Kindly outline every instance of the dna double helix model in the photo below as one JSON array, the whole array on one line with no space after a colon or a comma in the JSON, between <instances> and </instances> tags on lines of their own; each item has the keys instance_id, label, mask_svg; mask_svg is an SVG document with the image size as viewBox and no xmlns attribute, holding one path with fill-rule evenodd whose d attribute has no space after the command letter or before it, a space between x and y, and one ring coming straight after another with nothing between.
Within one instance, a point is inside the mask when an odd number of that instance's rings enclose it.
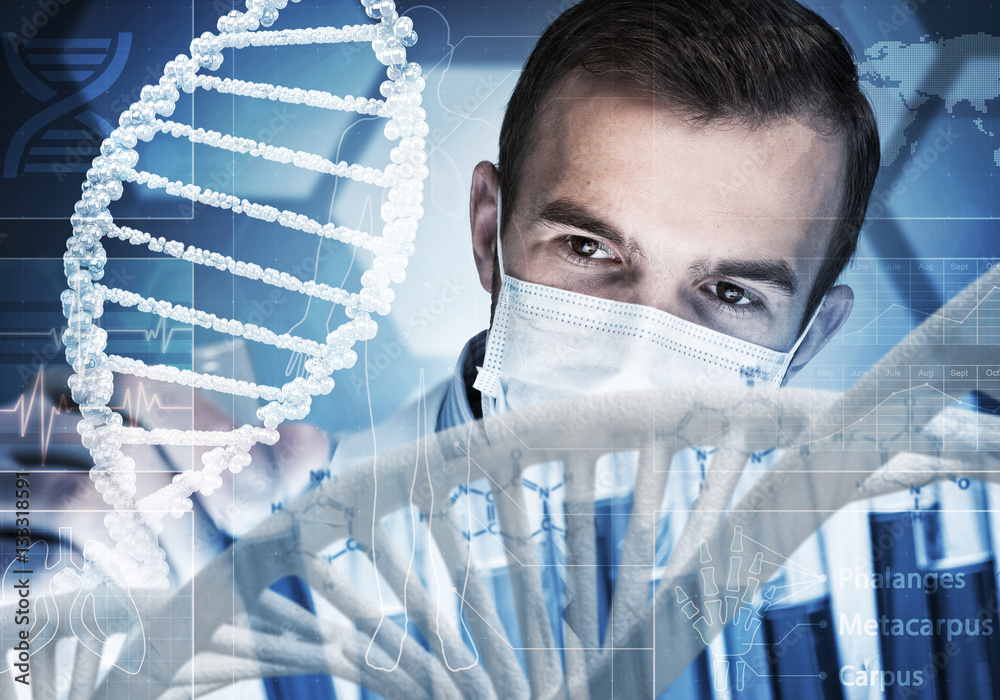
<instances>
[{"instance_id":1,"label":"dna double helix model","mask_svg":"<svg viewBox=\"0 0 1000 700\"><path fill-rule=\"evenodd\" d=\"M422 181L427 175L423 137L429 133L420 104L424 82L419 64L406 61L406 49L417 41L411 18L397 14L392 0L364 0L362 5L374 24L269 31L288 0L248 0L246 12L233 11L218 20L218 33L207 32L191 42L190 52L167 63L158 84L142 87L141 98L123 113L87 172L71 221L73 231L64 260L68 289L60 296L68 325L63 337L68 361L75 370L68 383L82 416L78 432L95 460L90 477L113 511L105 521L115 545L113 553L91 548L94 572L101 557L112 553L125 568L127 579L147 585L166 587L168 567L157 537L165 514L181 515L192 508L191 494L208 494L221 485L224 470L237 473L250 463L249 450L257 443L274 444L281 421L302 419L309 413L312 397L332 391L334 371L353 366L358 358L352 346L375 336L378 326L372 315L388 314L394 295L390 285L402 282L421 215ZM360 290L350 291L208 250L117 224L109 207L124 195L126 183L266 222L274 222L291 231L346 243L371 254L372 266L362 274ZM175 139L360 182L389 190L380 212L384 224L380 236L303 215L143 170L135 146L158 137ZM348 319L321 341L300 337L101 283L108 263L102 239L116 238L159 254L342 306ZM341 161L170 120L181 94L200 90L383 118L385 138L395 143L383 168ZM281 386L268 386L238 377L223 377L106 352L108 333L98 322L108 304L307 356L304 373ZM348 43L370 43L377 60L387 67L380 98L368 98L220 77L202 72L219 69L226 49ZM231 431L152 429L124 426L122 416L108 407L115 387L115 373L265 401L257 413L262 425L242 425ZM183 471L170 484L147 494L137 493L134 460L121 450L128 445L209 447L199 467Z\"/></svg>"},{"instance_id":2,"label":"dna double helix model","mask_svg":"<svg viewBox=\"0 0 1000 700\"><path fill-rule=\"evenodd\" d=\"M52 154L64 155L71 148L81 155L89 155L97 150L94 135L111 131L111 125L95 111L88 109L73 116L72 121L61 119L76 107L100 96L105 86L114 83L125 67L131 46L131 33L119 33L114 39L78 38L55 39L35 38L26 45L15 50L16 40L4 43L4 54L13 76L24 91L46 107L32 116L15 131L3 159L3 178L14 178L22 174L55 172L59 175L86 171L88 164L84 162L52 163ZM106 58L108 63L103 70L99 68ZM73 129L53 128L72 125Z\"/></svg>"},{"instance_id":3,"label":"dna double helix model","mask_svg":"<svg viewBox=\"0 0 1000 700\"><path fill-rule=\"evenodd\" d=\"M116 563L108 559L105 589L95 589L92 605L118 645L84 634L77 622L87 597L69 589L51 591L46 632L52 640L74 634L79 642L69 685L80 698L197 697L245 680L320 672L347 679L388 698L536 697L549 699L658 697L727 625L741 625L753 645L782 551L790 555L835 513L852 502L963 477L999 483L1000 418L939 401L948 384L942 374L906 391L879 379L907 366L997 364L997 347L955 342L973 323L988 328L996 319L1000 270L975 281L900 343L846 392L689 387L588 397L525 409L422 437L319 484L250 530L177 590L129 590ZM602 640L596 502L601 486L600 460L623 451L637 454L638 466L607 627ZM539 464L560 472L565 492L565 605L553 612L544 582L551 574L532 536L529 470ZM676 452L710 444L717 451L665 565L654 562L663 504ZM502 598L467 533L483 524L454 492L477 484L492 488L498 528L492 538L504 554L509 596ZM325 608L316 615L273 590L272 585L290 576L301 580ZM741 497L737 488L753 453L770 448L781 454ZM715 666L747 673L746 648L737 647ZM364 567L385 583L379 595L356 574ZM413 531L401 538L389 521L401 513ZM402 603L406 619L394 620L385 614L389 600ZM934 410L913 410L913 398L939 397ZM324 557L350 540L353 559ZM427 567L415 569L412 553L419 547L428 552ZM35 654L36 673L54 666L43 654ZM891 418L908 409L912 414L905 425ZM105 675L99 673L99 655L112 665ZM516 632L502 622L513 611ZM15 648L17 640L6 635L5 648Z\"/></svg>"},{"instance_id":4,"label":"dna double helix model","mask_svg":"<svg viewBox=\"0 0 1000 700\"><path fill-rule=\"evenodd\" d=\"M68 288L62 295L72 396L81 409L80 436L95 460L90 478L113 510L105 520L114 547L87 546L81 576L69 568L54 577L45 595L45 625L33 658L36 678L55 677L55 640L72 636L78 641L67 684L72 698L196 697L247 679L325 672L360 683L387 697L429 698L498 697L581 698L655 696L677 678L716 632L751 606L756 588L776 571L753 547L794 548L848 502L965 473L993 480L1000 433L996 420L969 412L919 416L902 428L877 416L902 409L908 398L876 381L882 369L919 364L979 364L994 360L995 348L957 343L949 330L966 319L988 326L996 314L997 271L978 280L905 340L845 394L805 391L680 390L590 398L555 407L541 406L423 438L316 487L257 526L178 590L168 590L169 565L158 541L165 515L189 512L195 492L208 495L220 486L222 474L246 468L254 444L275 444L279 423L306 417L313 397L333 391L333 373L355 365L355 344L376 336L375 315L387 314L414 247L426 168L421 68L405 59L416 38L410 18L399 16L391 0L361 0L373 24L270 31L287 0L248 0L246 12L233 11L165 67L163 77L123 114L86 175L64 261ZM110 207L126 193L125 183L369 251L373 262L353 292L115 223ZM388 189L379 236L140 170L138 143L167 137ZM101 283L108 265L104 237L340 306L348 319L319 342ZM170 121L181 94L200 90L383 118L392 161L379 169ZM277 387L106 353L108 333L98 324L107 304L307 356L304 375ZM221 66L225 49L368 42L387 71L379 100L206 75ZM108 404L122 374L263 401L256 424L223 431L130 428ZM599 628L594 506L598 459L625 449L639 453L635 497L611 608L613 622L602 640ZM551 614L525 508L524 469L537 464L559 464L566 478L566 608L560 617ZM472 514L458 511L450 493L479 479L493 485L519 635L509 634L463 532ZM705 486L664 569L654 578L649 553L656 545L657 516L675 452L696 443L719 447ZM203 461L152 493L138 493L135 462L123 450L133 446L205 446ZM404 605L410 625L389 621L379 603L321 555L347 538ZM413 576L405 545L394 540L383 521L399 511L410 511L421 541L433 542L433 577ZM729 505L750 452L772 448L784 453L735 508ZM288 575L297 577L339 617L315 616L270 588ZM706 552L736 552L749 566L732 568L723 591L705 579ZM0 636L5 651L20 644L8 625ZM14 694L10 673L0 673L0 692ZM409 635L411 625L420 630L426 647ZM101 620L99 629L80 624L84 618Z\"/></svg>"}]
</instances>

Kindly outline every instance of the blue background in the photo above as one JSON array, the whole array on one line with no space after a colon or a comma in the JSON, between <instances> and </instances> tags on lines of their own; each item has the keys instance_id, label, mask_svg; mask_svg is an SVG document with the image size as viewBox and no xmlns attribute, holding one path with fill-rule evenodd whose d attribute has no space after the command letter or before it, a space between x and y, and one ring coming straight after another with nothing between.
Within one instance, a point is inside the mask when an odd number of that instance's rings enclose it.
<instances>
[{"instance_id":1,"label":"blue background","mask_svg":"<svg viewBox=\"0 0 1000 700\"><path fill-rule=\"evenodd\" d=\"M858 296L853 316L830 344L795 381L796 385L842 391L921 321L1000 258L997 185L1000 163L997 113L1000 78L1000 19L991 5L917 1L808 3L843 33L856 51L880 124L884 160L857 259L844 276ZM0 201L0 403L31 399L36 371L57 372L62 366L60 293L65 287L61 260L84 173L103 139L145 84L156 82L165 64L233 7L219 0L160 0L148 6L87 0L6 2L0 12L5 67L0 70L2 170ZM396 302L367 349L367 362L334 375L338 385L330 396L317 399L308 420L330 432L357 430L391 414L414 396L422 380L428 387L448 377L464 341L488 325L489 295L480 288L473 263L467 216L470 173L479 160L495 160L498 131L507 98L538 35L568 3L516 0L501 2L400 3L400 10L412 17L420 40L409 56L424 66L430 176L425 183L423 218L405 282L396 288ZM130 187L113 210L118 223L339 286L356 289L370 260L350 247L203 207ZM373 188L284 166L262 165L161 135L140 149L139 168L375 233L382 193ZM152 255L120 242L106 244L116 258L103 282L321 341L341 317L326 304ZM374 119L202 92L179 100L173 120L381 168L389 150ZM373 97L385 73L364 45L227 51L219 75ZM196 368L196 349L219 339L109 305L103 321L110 334L109 351ZM299 358L257 347L228 354L235 372L278 386L302 370ZM277 28L337 25L367 21L357 3L302 1L283 10ZM997 343L997 328L980 327L979 343ZM16 446L23 438L16 430L0 434L0 440ZM827 531L864 538L835 520ZM247 415L253 407L231 406Z\"/></svg>"},{"instance_id":2,"label":"blue background","mask_svg":"<svg viewBox=\"0 0 1000 700\"><path fill-rule=\"evenodd\" d=\"M848 325L796 383L808 385L821 381L820 368L866 367L1000 255L996 226L1000 141L995 135L1000 51L995 10L982 4L950 5L915 0L908 4L810 3L847 37L857 54L882 129L883 165L855 266L845 276L859 294ZM79 0L7 3L0 12L0 30L5 31L0 132L5 135L0 230L0 399L15 400L38 367L60 363L58 294L64 287L60 259L84 172L103 138L145 84L155 82L166 63L231 7L228 3L163 0L147 6ZM428 387L448 375L464 341L487 325L489 299L475 277L467 226L469 176L476 161L495 158L497 135L506 99L538 34L566 4L522 1L399 5L414 21L420 40L409 56L424 65L430 176L425 185L424 216L406 282L397 288L397 300L368 349L368 385L374 419L386 416L415 394L422 370ZM369 261L348 247L265 224L132 187L112 210L119 223L321 281L355 288ZM232 154L159 135L149 146L140 144L140 168L336 223L371 230L378 220L381 191L287 166L244 162ZM198 269L111 241L108 253L129 258L110 266L106 283L178 302L197 303L220 315L246 319L257 313L271 328L321 340L338 317L327 305ZM387 146L372 118L198 91L194 97L182 95L173 120L376 167L386 162ZM385 73L364 45L229 50L219 75L373 97ZM173 323L109 309L104 322L111 335L109 350L191 367L193 346L213 342ZM317 400L309 420L329 430L350 430L369 423L363 361L353 371L338 373L335 393ZM276 27L339 25L367 20L355 3L303 2L284 10ZM301 370L300 359L252 348L253 372L258 381L279 385Z\"/></svg>"}]
</instances>

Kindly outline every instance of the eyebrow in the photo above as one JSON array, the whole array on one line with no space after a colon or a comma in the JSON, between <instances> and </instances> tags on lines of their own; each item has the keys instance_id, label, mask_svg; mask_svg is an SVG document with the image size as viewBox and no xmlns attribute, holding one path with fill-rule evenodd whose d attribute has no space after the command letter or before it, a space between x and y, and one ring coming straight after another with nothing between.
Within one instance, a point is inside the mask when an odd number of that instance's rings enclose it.
<instances>
[{"instance_id":1,"label":"eyebrow","mask_svg":"<svg viewBox=\"0 0 1000 700\"><path fill-rule=\"evenodd\" d=\"M783 260L718 260L710 262L701 262L691 266L690 270L695 274L724 276L745 279L770 285L784 292L789 296L794 296L797 289L797 277L788 263Z\"/></svg>"},{"instance_id":2,"label":"eyebrow","mask_svg":"<svg viewBox=\"0 0 1000 700\"><path fill-rule=\"evenodd\" d=\"M538 220L554 225L577 229L607 240L617 245L634 257L644 257L641 248L636 241L571 199L561 198L548 203L538 215ZM785 260L719 260L711 261L703 260L691 266L690 270L695 274L734 277L768 284L793 297L798 287L796 274Z\"/></svg>"},{"instance_id":3,"label":"eyebrow","mask_svg":"<svg viewBox=\"0 0 1000 700\"><path fill-rule=\"evenodd\" d=\"M554 225L577 229L607 240L615 244L634 257L644 257L641 248L634 239L628 236L581 205L567 198L560 198L548 203L541 211L538 216L538 220Z\"/></svg>"}]
</instances>

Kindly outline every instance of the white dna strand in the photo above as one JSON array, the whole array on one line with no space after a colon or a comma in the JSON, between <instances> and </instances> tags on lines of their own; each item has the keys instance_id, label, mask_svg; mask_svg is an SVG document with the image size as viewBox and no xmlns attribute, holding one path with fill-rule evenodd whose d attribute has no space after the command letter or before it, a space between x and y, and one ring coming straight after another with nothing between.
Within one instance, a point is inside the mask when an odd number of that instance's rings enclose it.
<instances>
[{"instance_id":1,"label":"white dna strand","mask_svg":"<svg viewBox=\"0 0 1000 700\"><path fill-rule=\"evenodd\" d=\"M324 672L355 681L387 698L629 698L658 696L705 648L705 638L760 608L754 594L776 571L773 552L791 553L838 510L855 501L962 476L999 482L1000 419L955 407L945 371L900 390L899 382L883 380L911 367L997 365L1000 346L976 342L976 331L994 328L1000 315L1000 270L981 277L921 325L846 391L685 388L593 397L526 409L429 435L324 482L267 519L206 566L182 590L98 599L98 608L136 621L117 653L126 659L148 653L137 672L113 667L97 688L98 669L78 653L70 683L70 698L128 698L132 692L153 698L198 697L241 680ZM633 501L604 639L599 638L594 504L601 456L626 451L639 453ZM561 469L566 492L566 606L557 620L550 615L526 502L525 470L538 463ZM455 505L454 489L483 480L492 485L520 635L510 635L501 621L499 605L463 532L472 516ZM717 448L701 490L665 567L654 574L650 553L656 545L658 512L676 453L693 445ZM390 618L370 587L356 585L351 569L324 555L354 539L357 567L366 562L405 605L409 622L421 632L427 646ZM294 575L337 614L314 615L269 588L276 581ZM733 498L752 452L777 448L780 456L736 503ZM436 563L430 575L413 575L409 551L425 539ZM391 535L387 522L401 513L419 513L412 538ZM705 575L705 551L741 553L710 580ZM51 609L69 616L81 595L53 595ZM1000 383L979 388L995 400L1000 398ZM563 630L561 645L553 641L553 622ZM36 672L45 674L44 659L36 659Z\"/></svg>"},{"instance_id":2,"label":"white dna strand","mask_svg":"<svg viewBox=\"0 0 1000 700\"><path fill-rule=\"evenodd\" d=\"M220 485L223 471L240 472L250 461L249 449L256 443L274 444L281 421L306 417L313 397L333 390L332 373L355 364L354 343L372 338L378 329L372 314L387 314L394 296L390 284L402 282L422 211L422 180L427 176L423 138L428 132L420 94L424 84L419 64L406 61L406 49L417 41L410 18L398 15L392 0L362 0L363 8L375 24L268 31L288 0L247 0L247 12L232 11L218 20L218 33L207 32L191 42L190 52L167 63L158 84L143 87L140 100L124 112L89 169L71 221L73 229L64 259L68 288L61 296L68 327L63 335L67 360L76 372L68 382L82 415L79 431L95 462L90 476L106 502L115 508L105 521L116 548L111 552L94 547L88 562L97 573L113 554L124 567L132 585L166 586L168 567L157 539L165 512L180 515L192 508L190 496L198 491L207 494ZM372 254L372 266L361 276L361 290L354 292L265 267L115 223L108 206L123 195L126 182L255 219L277 223L289 230L346 243ZM376 235L240 198L138 169L137 143L160 135L386 188L389 199L381 206L382 234ZM154 252L345 307L347 319L321 342L284 333L102 284L107 258L101 239L114 237ZM384 137L397 142L384 169L333 161L321 156L168 120L181 94L199 90L384 118ZM308 358L305 373L281 386L269 386L106 353L107 331L97 323L108 303L219 333L296 352ZM322 91L225 78L201 73L221 67L224 50L258 46L328 45L347 42L370 43L376 57L387 69L380 99L335 95ZM266 401L257 414L263 426L244 425L232 431L187 430L123 426L122 416L108 407L115 385L115 373ZM174 445L210 447L200 468L186 469L168 485L148 494L136 494L135 462L121 450L126 445Z\"/></svg>"}]
</instances>

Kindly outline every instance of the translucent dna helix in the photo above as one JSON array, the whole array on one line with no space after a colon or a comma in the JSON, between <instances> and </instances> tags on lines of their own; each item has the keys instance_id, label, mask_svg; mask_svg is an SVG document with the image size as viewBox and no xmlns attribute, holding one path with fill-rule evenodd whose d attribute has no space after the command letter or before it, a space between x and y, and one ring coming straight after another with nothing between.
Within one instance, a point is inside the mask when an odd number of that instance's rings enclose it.
<instances>
[{"instance_id":1,"label":"translucent dna helix","mask_svg":"<svg viewBox=\"0 0 1000 700\"><path fill-rule=\"evenodd\" d=\"M900 343L845 392L687 387L594 396L523 409L430 434L322 482L261 522L180 590L102 599L120 619L141 618L146 626L120 646L119 658L138 659L149 647L148 663L127 672L119 660L99 687L101 699L129 698L130 689L142 688L143 697L196 698L245 680L309 673L331 674L357 683L386 698L540 698L546 700L658 697L732 620L757 630L769 581L781 566L781 553L791 554L835 513L853 502L962 476L1000 483L1000 418L940 400L950 387L943 373L902 390L891 378L898 369L911 366L997 364L1000 345L969 342L969 329L995 329L1000 301L1000 270L973 283ZM595 501L603 480L599 462L606 454L635 450L639 462L608 616L597 581L607 566L600 561ZM664 564L655 555L670 480L676 452L710 444L717 448L703 485ZM566 562L547 564L536 545L527 476L537 464L561 473L564 484ZM498 570L477 555L470 530L484 525L454 492L480 483L491 489L499 527L488 535L503 552L506 565ZM327 609L315 615L270 588L289 575L298 578ZM773 464L743 491L738 488L754 452L780 450ZM386 595L403 604L405 616L388 617L381 593L355 577L362 567L382 578ZM554 567L565 577L565 600L550 608L544 580ZM97 665L80 664L71 681L90 697L99 677ZM69 617L76 597L53 595L53 607ZM405 513L414 529L403 536L391 529L395 517ZM707 553L730 553L713 578ZM420 569L411 556L417 549L433 554ZM728 650L738 669L744 649ZM1000 385L982 387L995 401ZM350 537L352 552L337 557ZM513 612L516 628L503 623ZM905 409L907 421L893 421Z\"/></svg>"},{"instance_id":2,"label":"translucent dna helix","mask_svg":"<svg viewBox=\"0 0 1000 700\"><path fill-rule=\"evenodd\" d=\"M247 0L247 12L232 11L218 20L218 34L207 32L191 42L190 52L167 63L158 84L143 87L140 100L124 112L89 169L71 220L73 230L63 259L69 288L61 296L67 327L63 336L67 360L75 370L68 383L82 416L78 429L95 462L90 477L106 502L115 508L104 520L115 546L114 552L94 547L87 566L97 576L111 553L124 566L129 580L143 586L166 587L169 569L158 539L166 512L179 516L191 509L194 492L208 494L221 485L224 469L236 474L250 463L249 449L256 443L275 444L281 421L306 417L313 397L333 390L332 372L355 365L354 343L374 338L378 327L371 314L387 314L394 296L389 284L402 282L422 211L422 181L428 174L423 138L429 133L420 104L424 81L419 64L406 61L406 49L417 41L411 18L399 16L392 0L361 0L366 12L376 24L267 31L288 0ZM171 195L368 250L374 262L361 278L362 290L352 292L172 240L116 224L108 206L123 196L125 181ZM380 207L384 227L380 236L329 223L323 224L306 216L138 169L137 143L161 135L387 188L388 200ZM101 284L108 258L100 239L117 238L157 253L341 305L349 319L318 342ZM321 156L170 121L181 92L201 90L383 117L385 138L397 142L384 169L331 161ZM107 302L144 313L304 354L306 373L279 388L106 353L107 331L97 324ZM224 49L337 43L370 42L378 60L389 68L380 88L383 99L371 99L201 74L221 67ZM263 427L244 425L229 432L125 427L122 416L110 408L116 373L267 401L257 412ZM124 445L209 446L200 466L178 474L169 485L141 497L137 495L134 460L121 451Z\"/></svg>"}]
</instances>

